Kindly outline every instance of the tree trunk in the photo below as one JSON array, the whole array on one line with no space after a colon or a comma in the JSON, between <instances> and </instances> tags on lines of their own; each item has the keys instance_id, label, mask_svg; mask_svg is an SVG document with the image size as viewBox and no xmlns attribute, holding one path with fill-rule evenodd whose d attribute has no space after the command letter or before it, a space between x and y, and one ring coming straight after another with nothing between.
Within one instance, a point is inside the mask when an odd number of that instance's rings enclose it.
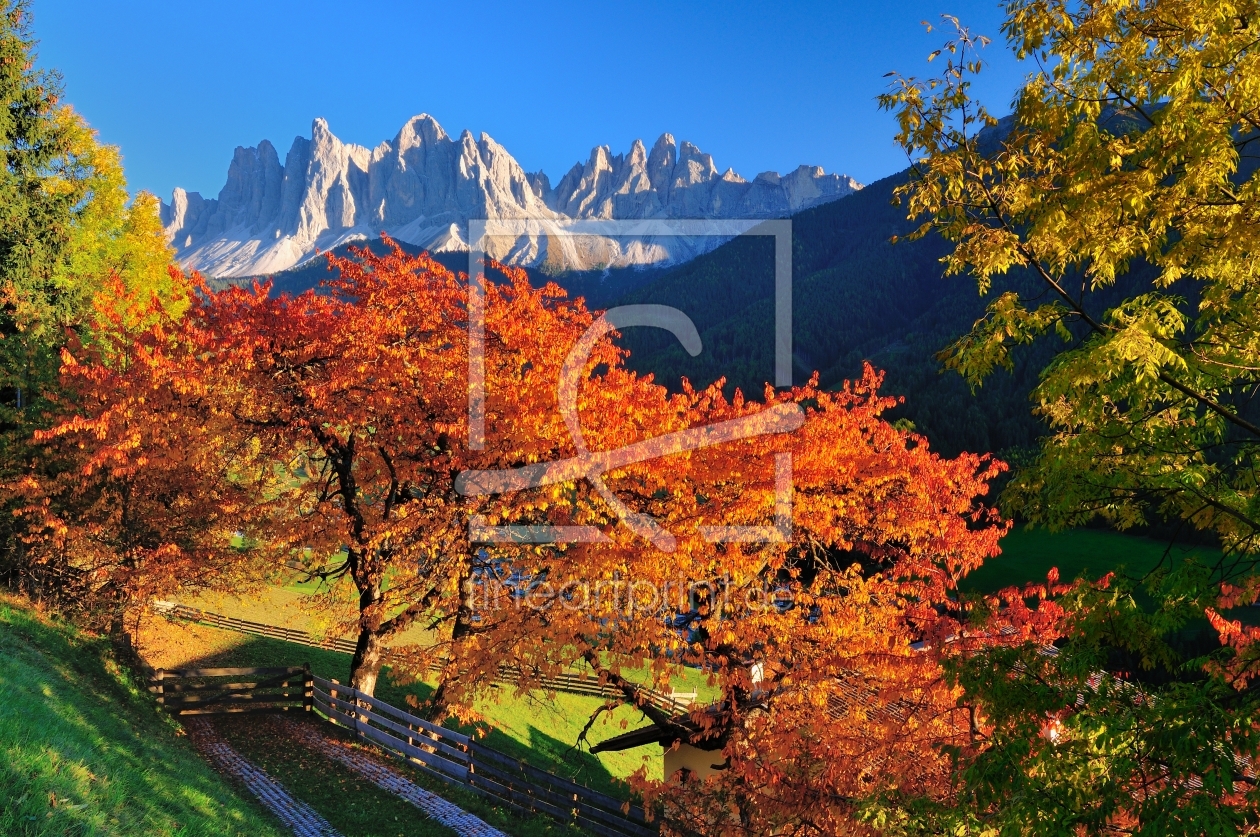
<instances>
[{"instance_id":1,"label":"tree trunk","mask_svg":"<svg viewBox=\"0 0 1260 837\"><path fill-rule=\"evenodd\" d=\"M451 635L451 660L458 660L460 656L460 648L463 639L471 633L473 614L473 598L475 587L469 570L461 580L461 598ZM448 709L448 676L450 667L448 663L443 672L442 678L428 702L428 720L439 724L445 719Z\"/></svg>"},{"instance_id":2,"label":"tree trunk","mask_svg":"<svg viewBox=\"0 0 1260 837\"><path fill-rule=\"evenodd\" d=\"M371 556L351 546L348 557L352 577L358 590L359 634L351 664L350 685L366 695L373 695L383 661L385 651L382 633L382 594L380 574L372 571L376 566L368 566L368 558L377 559L378 555ZM352 485L350 478L342 478L345 485ZM361 529L356 529L356 537L361 537Z\"/></svg>"},{"instance_id":3,"label":"tree trunk","mask_svg":"<svg viewBox=\"0 0 1260 837\"><path fill-rule=\"evenodd\" d=\"M350 685L364 694L373 695L384 657L384 642L378 634L365 628L361 628L351 663Z\"/></svg>"}]
</instances>

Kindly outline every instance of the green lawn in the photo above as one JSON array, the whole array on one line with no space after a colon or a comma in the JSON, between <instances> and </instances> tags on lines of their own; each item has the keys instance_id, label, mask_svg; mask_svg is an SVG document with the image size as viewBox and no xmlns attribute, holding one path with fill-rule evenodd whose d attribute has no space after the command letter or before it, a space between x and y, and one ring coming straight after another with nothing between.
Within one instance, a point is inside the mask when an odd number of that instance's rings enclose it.
<instances>
[{"instance_id":1,"label":"green lawn","mask_svg":"<svg viewBox=\"0 0 1260 837\"><path fill-rule=\"evenodd\" d=\"M1169 547L1167 542L1102 530L1078 529L1054 533L1044 530L1017 528L1001 540L1002 554L988 561L978 570L967 577L960 586L964 591L988 593L1009 586L1044 580L1051 567L1057 567L1063 581L1085 576L1096 578L1116 569L1138 578L1158 566L1168 552L1165 567L1196 554L1202 559L1214 559L1220 552L1209 547Z\"/></svg>"},{"instance_id":2,"label":"green lawn","mask_svg":"<svg viewBox=\"0 0 1260 837\"><path fill-rule=\"evenodd\" d=\"M272 837L280 833L268 815L248 797L214 773L179 736L178 729L114 662L106 642L35 614L14 599L0 598L0 687L7 698L0 719L0 834L11 835L241 835ZM628 789L621 780L644 765L650 777L660 777L661 753L656 746L595 757L572 746L599 699L567 695L512 695L505 690L500 700L488 699L476 707L487 717L486 743L545 769L623 797ZM448 832L399 801L328 766L319 755L283 748L234 719L223 728L233 744L316 807L348 835L444 835ZM987 591L1042 578L1055 565L1063 578L1100 575L1115 568L1140 576L1165 559L1166 543L1093 529L1053 533L1020 529L1003 539L1003 553L966 579L964 590ZM232 665L292 664L309 660L319 675L346 680L349 655L268 639L202 629L225 636L198 661ZM477 798L455 800L518 837L552 833L559 826L515 822ZM645 723L638 712L623 707L595 726L590 737L594 742ZM408 696L427 697L429 684L396 685L386 675L377 692L382 699L403 707ZM703 679L691 672L674 685L681 691L708 691ZM350 782L354 804L331 810L329 801ZM1214 549L1172 549L1168 557L1177 562L1194 553L1211 559ZM459 791L419 774L413 778L448 797Z\"/></svg>"},{"instance_id":3,"label":"green lawn","mask_svg":"<svg viewBox=\"0 0 1260 837\"><path fill-rule=\"evenodd\" d=\"M35 614L16 599L0 598L0 692L4 697L0 721L0 833L9 837L112 835L239 835L251 837L278 837L282 833L263 810L210 769L178 734L176 727L145 693L140 693L113 658L107 643Z\"/></svg>"},{"instance_id":4,"label":"green lawn","mask_svg":"<svg viewBox=\"0 0 1260 837\"><path fill-rule=\"evenodd\" d=\"M594 698L562 694L549 697L537 693L518 697L505 688L495 699L482 701L476 708L487 718L487 742L492 746L556 774L572 778L609 793L625 796L625 785L618 782L645 766L650 777L660 778L663 752L655 745L630 751L592 756L573 747L587 719L603 702ZM225 615L319 633L323 627L304 606L317 586L294 583L255 590L239 596L222 594L180 598L180 602ZM220 640L203 643L213 649L204 659L222 665L276 665L309 658L319 675L347 682L350 656L256 637L230 642L228 633ZM623 707L600 719L588 736L590 744L648 723L639 712ZM700 703L717 698L718 691L698 669L684 669L674 675L670 688L679 692L695 692ZM402 689L383 677L378 689L378 696L402 708L408 695L425 698L432 686L421 682ZM647 681L648 670L623 670L622 674L632 680Z\"/></svg>"},{"instance_id":5,"label":"green lawn","mask_svg":"<svg viewBox=\"0 0 1260 837\"><path fill-rule=\"evenodd\" d=\"M488 720L483 730L489 745L550 771L624 798L627 791L621 780L645 766L649 777L660 778L662 755L657 745L594 756L573 746L586 720L602 703L598 699L564 694L515 696L505 688L497 700L485 700L476 707ZM1117 569L1140 577L1165 559L1166 542L1105 531L1084 529L1053 533L1043 530L1015 529L1002 542L1002 553L963 581L964 592L991 592L1009 586L1044 579L1051 567L1058 567L1061 578L1096 577ZM230 665L279 665L309 660L319 675L347 681L350 656L262 638L238 636L205 658L206 662ZM195 604L227 614L290 627L311 628L301 606L309 590L291 585L268 589L243 598L227 597ZM639 712L623 706L598 723L588 736L593 743L647 723ZM408 696L425 699L432 687L424 682L399 687L385 675L378 686L378 697L404 707ZM698 691L700 701L712 700L716 691L698 671L685 670L674 681L676 691ZM1186 549L1178 547L1168 552L1167 560L1177 562L1194 553L1210 558L1216 551L1205 548ZM626 672L633 679L646 679L647 672Z\"/></svg>"}]
</instances>

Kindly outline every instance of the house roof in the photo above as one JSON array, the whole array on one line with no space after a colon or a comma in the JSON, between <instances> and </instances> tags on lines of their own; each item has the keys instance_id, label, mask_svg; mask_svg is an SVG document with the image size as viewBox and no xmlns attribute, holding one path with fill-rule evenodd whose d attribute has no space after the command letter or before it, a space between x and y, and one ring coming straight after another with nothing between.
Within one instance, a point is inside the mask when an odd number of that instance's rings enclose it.
<instances>
[{"instance_id":1,"label":"house roof","mask_svg":"<svg viewBox=\"0 0 1260 837\"><path fill-rule=\"evenodd\" d=\"M653 724L646 727L630 731L597 743L592 747L590 752L594 754L605 752L615 752L655 743L659 743L663 746L669 746L681 737L677 732L670 729Z\"/></svg>"},{"instance_id":2,"label":"house roof","mask_svg":"<svg viewBox=\"0 0 1260 837\"><path fill-rule=\"evenodd\" d=\"M600 742L591 748L592 753L619 751L654 743L669 747L679 741L706 751L720 750L726 743L731 717L728 707L715 703L703 709L703 713L715 718L713 725L705 729L693 719L689 712L672 716L664 724L653 721L652 725L628 732ZM764 706L765 692L757 691L743 701L745 710Z\"/></svg>"},{"instance_id":3,"label":"house roof","mask_svg":"<svg viewBox=\"0 0 1260 837\"><path fill-rule=\"evenodd\" d=\"M711 751L720 749L724 746L726 737L725 730L714 729L699 739L695 740L700 731L699 727L686 715L672 717L668 726L654 724L607 739L593 746L590 751L593 755L602 752L615 752L655 743L667 748L680 741L702 750Z\"/></svg>"}]
</instances>

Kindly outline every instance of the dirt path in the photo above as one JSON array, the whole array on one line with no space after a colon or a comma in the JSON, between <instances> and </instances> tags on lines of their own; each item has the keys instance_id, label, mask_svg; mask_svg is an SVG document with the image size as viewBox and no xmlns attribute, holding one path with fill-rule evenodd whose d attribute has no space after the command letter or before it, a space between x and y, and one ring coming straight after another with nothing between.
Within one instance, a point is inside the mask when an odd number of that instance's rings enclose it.
<instances>
[{"instance_id":1,"label":"dirt path","mask_svg":"<svg viewBox=\"0 0 1260 837\"><path fill-rule=\"evenodd\" d=\"M349 747L342 742L324 735L312 725L284 718L276 720L297 741L340 763L369 781L415 806L462 837L507 837L507 835L456 805L420 787L384 764L358 749Z\"/></svg>"},{"instance_id":2,"label":"dirt path","mask_svg":"<svg viewBox=\"0 0 1260 837\"><path fill-rule=\"evenodd\" d=\"M203 718L189 718L182 720L191 742L202 755L220 770L236 777L274 814L298 837L342 837L339 833L309 805L289 795L281 785L261 770L242 757L221 738L210 723Z\"/></svg>"}]
</instances>

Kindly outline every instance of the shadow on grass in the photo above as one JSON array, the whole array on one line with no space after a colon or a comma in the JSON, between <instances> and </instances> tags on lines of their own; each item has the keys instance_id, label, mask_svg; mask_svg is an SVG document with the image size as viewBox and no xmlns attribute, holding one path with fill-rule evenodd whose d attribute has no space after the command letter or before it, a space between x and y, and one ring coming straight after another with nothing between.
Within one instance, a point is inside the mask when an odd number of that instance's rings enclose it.
<instances>
[{"instance_id":1,"label":"shadow on grass","mask_svg":"<svg viewBox=\"0 0 1260 837\"><path fill-rule=\"evenodd\" d=\"M453 831L431 819L404 800L384 790L291 735L291 726L279 722L277 715L214 715L212 722L220 734L241 755L281 784L289 793L310 805L340 833L357 837L452 837ZM334 728L298 713L285 716L296 721L318 724L322 732Z\"/></svg>"},{"instance_id":2,"label":"shadow on grass","mask_svg":"<svg viewBox=\"0 0 1260 837\"><path fill-rule=\"evenodd\" d=\"M557 822L548 817L523 815L505 806L499 806L467 789L437 778L410 763L384 756L372 745L362 743L349 729L325 723L316 716L293 715L287 717L291 722L312 724L321 735L338 740L355 748L363 748L372 757L421 787L475 815L488 824L514 837L579 837L586 833L570 825ZM254 753L261 763L277 764L286 760L315 758L326 762L324 783L339 802L353 802L359 814L373 817L374 824L389 818L399 805L410 806L396 797L385 800L385 804L377 807L373 796L379 797L380 790L373 785L355 799L345 799L345 786L359 780L342 765L288 737L270 747L251 733L248 738L238 738L242 751ZM312 800L327 801L330 792L310 787L311 778L303 771L297 775L291 774L285 784L299 789L298 796L311 791ZM348 821L342 833L358 835L361 827ZM337 815L343 817L357 812L341 810ZM330 787L335 781L340 787Z\"/></svg>"}]
</instances>

